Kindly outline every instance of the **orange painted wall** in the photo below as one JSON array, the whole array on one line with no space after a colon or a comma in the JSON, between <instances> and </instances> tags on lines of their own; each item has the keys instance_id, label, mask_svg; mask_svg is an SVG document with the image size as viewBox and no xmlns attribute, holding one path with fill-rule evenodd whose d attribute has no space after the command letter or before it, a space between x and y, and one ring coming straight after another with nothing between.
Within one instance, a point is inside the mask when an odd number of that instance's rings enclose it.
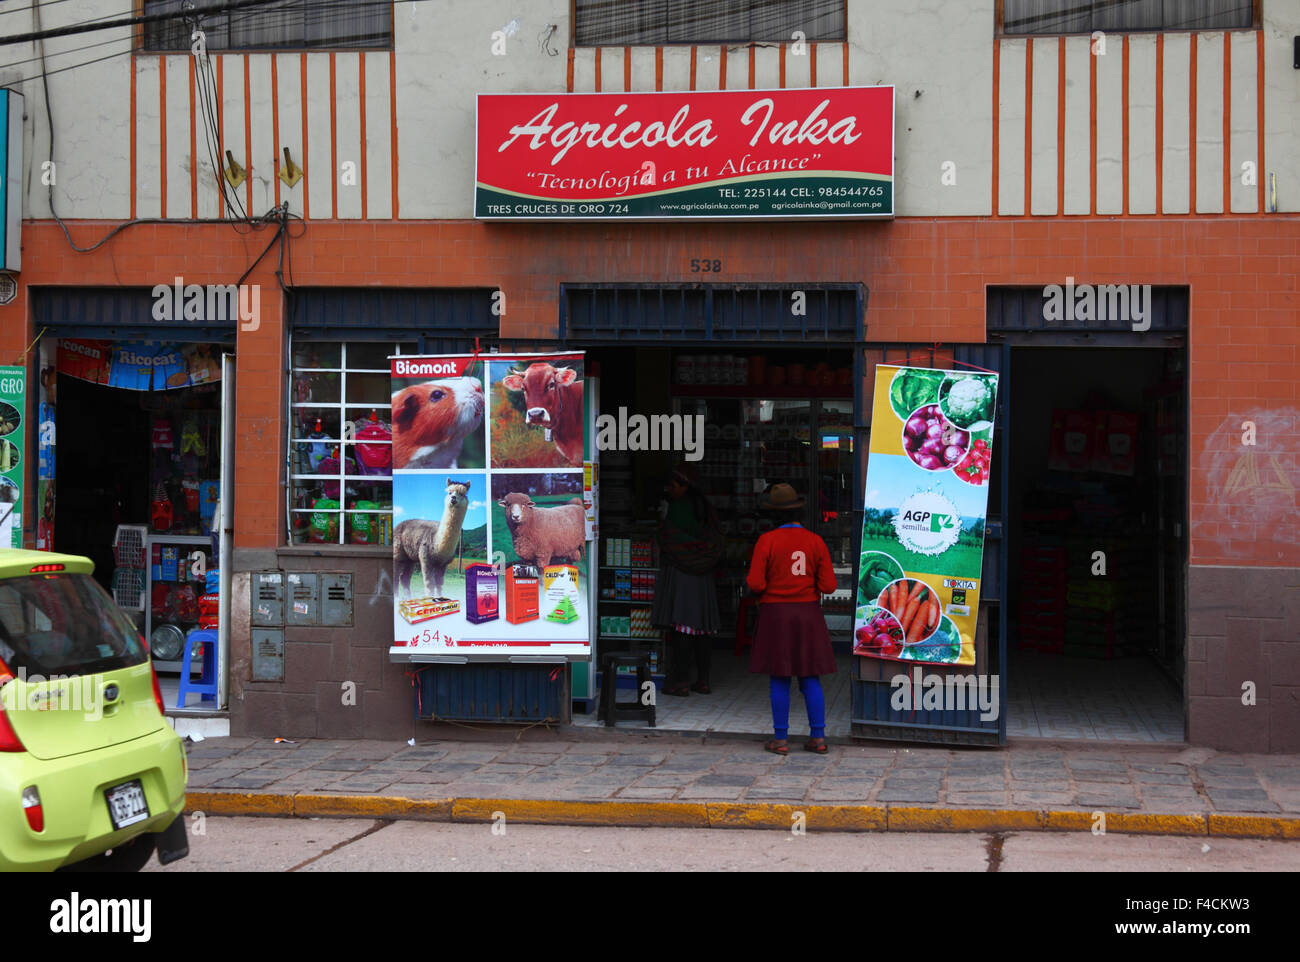
<instances>
[{"instance_id":1,"label":"orange painted wall","mask_svg":"<svg viewBox=\"0 0 1300 962\"><path fill-rule=\"evenodd\" d=\"M864 282L870 290L866 336L869 341L947 342L984 340L986 286L1062 283L1068 274L1081 283L1144 283L1191 287L1190 347L1192 563L1299 566L1300 457L1296 353L1300 343L1300 217L905 219L882 223L490 224L471 222L311 222L292 246L293 281L298 285L499 287L507 294L502 337L539 340L556 335L560 282ZM131 228L93 255L73 254L54 223L24 224L24 267L18 300L0 309L0 361L10 363L32 338L26 285L153 285L182 275L187 283L233 283L266 245L269 232L242 235L225 225L145 225ZM274 547L284 529L283 460L284 336L274 250L247 282L262 284L262 327L238 336L237 546ZM1241 419L1277 424L1291 436L1260 438L1263 458L1225 500L1221 485L1238 458ZM721 275L690 274L689 258L722 259ZM112 224L74 224L78 239L96 236Z\"/></svg>"}]
</instances>

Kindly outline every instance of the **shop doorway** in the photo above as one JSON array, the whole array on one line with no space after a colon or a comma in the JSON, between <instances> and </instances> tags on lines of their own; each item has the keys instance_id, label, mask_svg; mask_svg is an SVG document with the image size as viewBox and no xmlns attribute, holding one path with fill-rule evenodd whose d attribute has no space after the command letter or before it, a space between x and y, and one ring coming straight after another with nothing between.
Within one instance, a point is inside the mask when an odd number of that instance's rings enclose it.
<instances>
[{"instance_id":1,"label":"shop doorway","mask_svg":"<svg viewBox=\"0 0 1300 962\"><path fill-rule=\"evenodd\" d=\"M177 703L174 677L182 672L184 648L191 630L218 625L216 510L222 484L222 353L219 344L85 340L49 337L42 343L41 412L41 547L92 558L96 578L137 625L149 644L169 707ZM201 648L197 646L190 673L202 673Z\"/></svg>"},{"instance_id":2,"label":"shop doorway","mask_svg":"<svg viewBox=\"0 0 1300 962\"><path fill-rule=\"evenodd\" d=\"M1174 346L1010 346L1007 447L1006 588L1008 680L1007 730L1009 736L1112 741L1181 742L1184 737L1185 576L1187 555L1186 347Z\"/></svg>"},{"instance_id":3,"label":"shop doorway","mask_svg":"<svg viewBox=\"0 0 1300 962\"><path fill-rule=\"evenodd\" d=\"M625 430L626 445L600 450L599 567L593 565L599 593L595 665L574 667L576 672L591 671L590 701L578 700L574 717L576 725L598 725L594 702L600 653L641 649L650 653L655 679L661 686L673 667L674 653L646 619L653 602L657 569L652 560L657 513L669 472L682 461L693 466L718 516L726 547L714 577L722 628L707 647L708 693L658 697L658 730L766 734L771 727L768 677L750 673L748 641L754 612L742 592L750 552L757 537L775 523L757 509L758 497L770 483L790 483L809 503L799 521L826 540L842 587L822 607L837 655L838 672L823 679L828 737L846 737L850 732L850 677L853 587L861 520L854 496L858 486L854 429L854 354L850 347L701 346L587 347L588 368L600 382L600 413L633 426L630 417L669 416L684 428L677 444L645 449ZM791 708L792 732L805 731L801 699L796 695ZM684 672L691 683L700 679L698 652L690 652ZM698 438L689 432L686 418L703 427ZM620 687L634 687L629 675Z\"/></svg>"}]
</instances>

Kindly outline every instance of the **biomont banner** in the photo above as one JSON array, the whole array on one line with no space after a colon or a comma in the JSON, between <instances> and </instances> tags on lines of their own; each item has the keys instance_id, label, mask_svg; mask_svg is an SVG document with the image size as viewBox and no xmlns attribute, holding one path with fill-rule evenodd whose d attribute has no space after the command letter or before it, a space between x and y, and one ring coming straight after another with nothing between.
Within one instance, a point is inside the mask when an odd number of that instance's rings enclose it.
<instances>
[{"instance_id":1,"label":"biomont banner","mask_svg":"<svg viewBox=\"0 0 1300 962\"><path fill-rule=\"evenodd\" d=\"M891 660L967 665L975 663L974 633L977 624L997 382L997 374L877 365L868 462L854 639L854 654Z\"/></svg>"},{"instance_id":2,"label":"biomont banner","mask_svg":"<svg viewBox=\"0 0 1300 962\"><path fill-rule=\"evenodd\" d=\"M426 655L468 655L493 661L517 654L557 654L581 659L590 655L589 581L594 569L589 562L584 499L584 467L588 445L582 353L557 355L398 356L391 359L394 603L394 640L389 654L396 660L417 660Z\"/></svg>"},{"instance_id":3,"label":"biomont banner","mask_svg":"<svg viewBox=\"0 0 1300 962\"><path fill-rule=\"evenodd\" d=\"M891 86L792 90L593 94L480 94L478 100L475 217L487 219L597 219L884 218L893 216L894 90Z\"/></svg>"}]
</instances>

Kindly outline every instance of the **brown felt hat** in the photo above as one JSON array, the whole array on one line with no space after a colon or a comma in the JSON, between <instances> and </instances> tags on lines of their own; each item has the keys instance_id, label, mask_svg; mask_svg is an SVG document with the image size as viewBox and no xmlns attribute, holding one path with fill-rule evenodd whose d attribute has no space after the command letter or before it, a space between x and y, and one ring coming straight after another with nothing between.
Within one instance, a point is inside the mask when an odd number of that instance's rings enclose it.
<instances>
[{"instance_id":1,"label":"brown felt hat","mask_svg":"<svg viewBox=\"0 0 1300 962\"><path fill-rule=\"evenodd\" d=\"M773 486L762 499L760 506L769 510L792 510L801 508L806 504L806 500L800 497L792 485L780 483Z\"/></svg>"}]
</instances>

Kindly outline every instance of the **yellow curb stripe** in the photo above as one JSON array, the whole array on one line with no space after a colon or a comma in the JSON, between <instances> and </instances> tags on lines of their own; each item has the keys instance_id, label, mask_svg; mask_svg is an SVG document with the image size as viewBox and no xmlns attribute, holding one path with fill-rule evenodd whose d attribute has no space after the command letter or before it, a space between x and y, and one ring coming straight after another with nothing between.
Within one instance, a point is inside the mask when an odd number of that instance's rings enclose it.
<instances>
[{"instance_id":1,"label":"yellow curb stripe","mask_svg":"<svg viewBox=\"0 0 1300 962\"><path fill-rule=\"evenodd\" d=\"M452 799L418 800L397 796L300 794L293 797L293 815L303 817L353 817L446 820L451 819Z\"/></svg>"},{"instance_id":2,"label":"yellow curb stripe","mask_svg":"<svg viewBox=\"0 0 1300 962\"><path fill-rule=\"evenodd\" d=\"M1208 833L1216 836L1300 839L1300 819L1264 816L1227 815L1213 814L1209 816Z\"/></svg>"},{"instance_id":3,"label":"yellow curb stripe","mask_svg":"<svg viewBox=\"0 0 1300 962\"><path fill-rule=\"evenodd\" d=\"M826 831L884 831L887 827L886 809L877 807L845 805L817 805L711 802L706 804L709 827L791 830L796 824L796 816L803 814L803 828Z\"/></svg>"},{"instance_id":4,"label":"yellow curb stripe","mask_svg":"<svg viewBox=\"0 0 1300 962\"><path fill-rule=\"evenodd\" d=\"M185 808L186 813L201 812L208 815L280 815L287 816L293 814L293 796L263 793L189 791L186 795Z\"/></svg>"},{"instance_id":5,"label":"yellow curb stripe","mask_svg":"<svg viewBox=\"0 0 1300 962\"><path fill-rule=\"evenodd\" d=\"M1107 833L1203 836L1207 834L1205 815L1191 814L1187 815L1103 812L1105 818L1104 827ZM1047 811L1044 828L1055 831L1092 831L1095 824L1100 825L1091 811Z\"/></svg>"},{"instance_id":6,"label":"yellow curb stripe","mask_svg":"<svg viewBox=\"0 0 1300 962\"><path fill-rule=\"evenodd\" d=\"M450 818L454 821L494 821L500 811L508 821L541 824L708 828L708 818L704 804L695 803L657 802L583 801L486 799L454 799Z\"/></svg>"},{"instance_id":7,"label":"yellow curb stripe","mask_svg":"<svg viewBox=\"0 0 1300 962\"><path fill-rule=\"evenodd\" d=\"M1036 811L902 807L890 807L888 811L888 831L972 832L1032 830L1043 828L1043 813Z\"/></svg>"},{"instance_id":8,"label":"yellow curb stripe","mask_svg":"<svg viewBox=\"0 0 1300 962\"><path fill-rule=\"evenodd\" d=\"M797 813L804 813L806 829L825 831L960 832L1046 831L1092 831L1095 820L1091 811L1051 810L1047 811L852 805L801 805L793 803L632 801L609 800L584 801L462 798L420 799L392 796L188 791L184 811L227 816L356 817L490 822L501 812L508 821L539 824L643 827L792 829ZM1106 832L1133 834L1300 839L1300 819L1278 816L1125 813L1106 812Z\"/></svg>"}]
</instances>

